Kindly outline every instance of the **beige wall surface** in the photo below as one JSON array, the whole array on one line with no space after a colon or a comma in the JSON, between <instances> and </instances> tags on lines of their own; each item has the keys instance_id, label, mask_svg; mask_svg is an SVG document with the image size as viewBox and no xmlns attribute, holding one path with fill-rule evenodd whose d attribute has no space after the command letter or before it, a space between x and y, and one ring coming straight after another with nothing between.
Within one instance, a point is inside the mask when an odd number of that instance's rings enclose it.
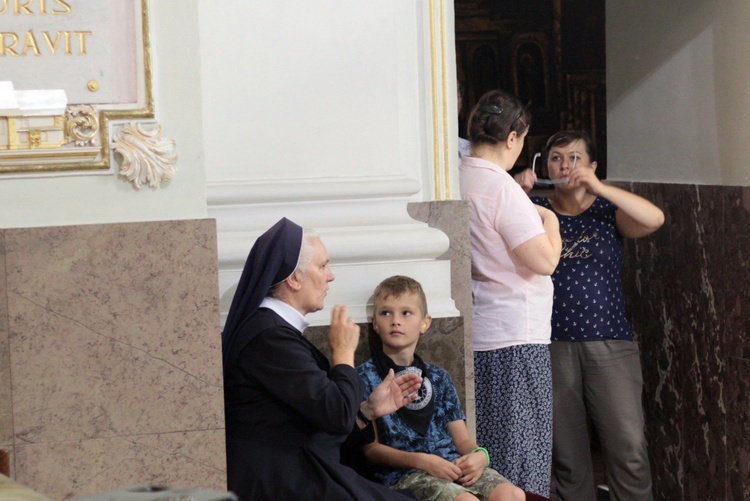
<instances>
[{"instance_id":1,"label":"beige wall surface","mask_svg":"<svg viewBox=\"0 0 750 501\"><path fill-rule=\"evenodd\" d=\"M13 479L55 500L136 484L157 483L224 490L226 486L223 394L217 288L216 230L214 221L202 220L0 230L0 305L0 450L9 451Z\"/></svg>"},{"instance_id":2,"label":"beige wall surface","mask_svg":"<svg viewBox=\"0 0 750 501\"><path fill-rule=\"evenodd\" d=\"M750 185L750 143L747 139L750 134L750 68L746 49L750 46L750 3L727 0L693 0L677 2L655 2L647 0L624 2L609 0L606 5L607 25L608 175L613 180L646 181L671 183L746 186Z\"/></svg>"}]
</instances>

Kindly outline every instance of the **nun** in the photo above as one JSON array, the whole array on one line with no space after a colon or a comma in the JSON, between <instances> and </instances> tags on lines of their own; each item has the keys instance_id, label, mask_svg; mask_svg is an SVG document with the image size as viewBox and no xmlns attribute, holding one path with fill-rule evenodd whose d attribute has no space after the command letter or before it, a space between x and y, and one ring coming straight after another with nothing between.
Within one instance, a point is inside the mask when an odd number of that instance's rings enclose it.
<instances>
[{"instance_id":1,"label":"nun","mask_svg":"<svg viewBox=\"0 0 750 501\"><path fill-rule=\"evenodd\" d=\"M408 499L400 494L366 479L340 463L340 449L346 439L364 443L374 436L372 421L396 410L415 399L421 380L413 375L394 379L393 370L367 400L363 401L364 385L354 368L354 355L359 339L359 327L347 314L346 306L337 305L333 309L328 339L331 350L331 361L302 335L308 324L305 315L322 309L329 285L335 278L331 270L327 250L318 236L284 217L257 239L249 254L230 309L222 336L224 381L228 488L242 500L367 500Z\"/></svg>"}]
</instances>

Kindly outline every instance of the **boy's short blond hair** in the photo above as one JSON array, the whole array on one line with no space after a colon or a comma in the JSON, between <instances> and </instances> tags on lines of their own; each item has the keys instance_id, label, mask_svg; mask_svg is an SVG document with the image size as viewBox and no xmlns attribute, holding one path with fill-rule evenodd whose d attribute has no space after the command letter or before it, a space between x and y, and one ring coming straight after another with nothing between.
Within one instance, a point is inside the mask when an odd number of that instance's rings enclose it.
<instances>
[{"instance_id":1,"label":"boy's short blond hair","mask_svg":"<svg viewBox=\"0 0 750 501\"><path fill-rule=\"evenodd\" d=\"M428 316L426 295L420 283L414 279L406 276L396 275L385 279L377 286L373 294L374 311L377 311L379 302L391 296L396 297L406 294L412 294L416 296L423 316Z\"/></svg>"}]
</instances>

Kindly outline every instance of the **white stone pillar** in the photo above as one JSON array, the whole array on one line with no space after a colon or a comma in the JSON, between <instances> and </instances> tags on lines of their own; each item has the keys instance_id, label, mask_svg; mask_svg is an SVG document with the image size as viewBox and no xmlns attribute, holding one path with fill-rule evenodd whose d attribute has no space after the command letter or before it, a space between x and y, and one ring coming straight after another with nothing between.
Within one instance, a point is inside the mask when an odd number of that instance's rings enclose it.
<instances>
[{"instance_id":1,"label":"white stone pillar","mask_svg":"<svg viewBox=\"0 0 750 501\"><path fill-rule=\"evenodd\" d=\"M391 0L368 3L333 0L320 1L300 0L287 2L200 2L199 7L204 142L209 216L217 219L222 319L226 315L245 259L256 237L283 216L319 232L330 253L335 279L326 301L327 309L309 317L314 325L328 324L331 306L338 303L348 304L357 321L366 321L366 305L377 282L393 274L407 274L419 280L425 288L432 316L450 317L459 315L450 295L450 263L435 260L449 248L446 235L408 217L408 202L451 198L450 179L457 165L452 3Z\"/></svg>"}]
</instances>

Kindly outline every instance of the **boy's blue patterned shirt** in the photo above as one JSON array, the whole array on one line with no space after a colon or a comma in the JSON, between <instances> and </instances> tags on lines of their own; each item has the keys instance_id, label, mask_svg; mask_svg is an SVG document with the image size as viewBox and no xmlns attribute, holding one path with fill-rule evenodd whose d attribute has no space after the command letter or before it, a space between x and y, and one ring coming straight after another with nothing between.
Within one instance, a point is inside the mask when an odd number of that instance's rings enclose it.
<instances>
[{"instance_id":1,"label":"boy's blue patterned shirt","mask_svg":"<svg viewBox=\"0 0 750 501\"><path fill-rule=\"evenodd\" d=\"M448 423L466 419L455 388L449 373L440 367L425 363L429 377L433 387L433 398L435 398L435 410L427 434L422 436L404 423L397 413L385 416L377 420L379 442L383 444L402 451L435 454L451 462L460 457L448 429ZM366 387L364 398L366 399L370 394L382 381L371 358L356 368ZM387 486L394 485L402 476L417 470L372 466L373 474L378 481Z\"/></svg>"}]
</instances>

